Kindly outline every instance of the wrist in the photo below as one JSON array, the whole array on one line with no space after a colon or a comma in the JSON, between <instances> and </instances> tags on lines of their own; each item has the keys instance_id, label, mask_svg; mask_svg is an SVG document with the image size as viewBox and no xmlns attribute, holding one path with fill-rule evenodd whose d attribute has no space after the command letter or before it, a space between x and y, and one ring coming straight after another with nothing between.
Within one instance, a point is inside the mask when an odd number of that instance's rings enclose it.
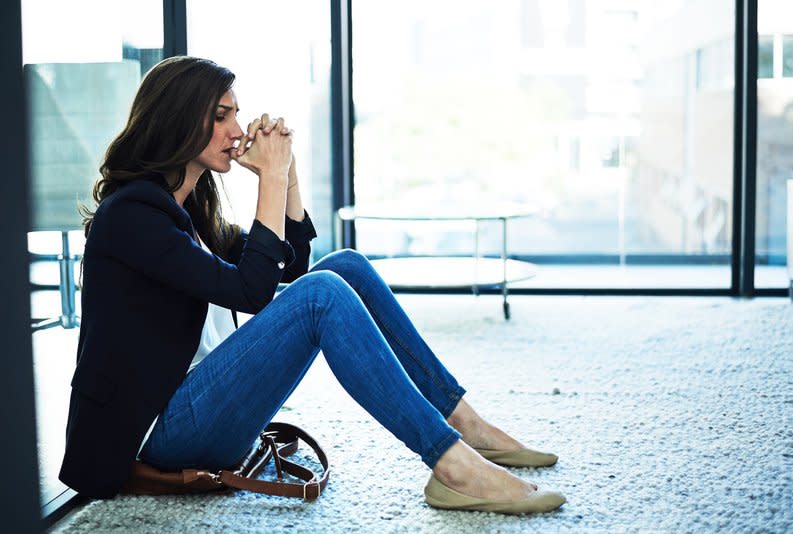
<instances>
[{"instance_id":1,"label":"wrist","mask_svg":"<svg viewBox=\"0 0 793 534\"><path fill-rule=\"evenodd\" d=\"M257 173L259 178L260 183L264 183L281 184L285 186L288 185L289 181L286 173L282 173L270 170L263 170Z\"/></svg>"}]
</instances>

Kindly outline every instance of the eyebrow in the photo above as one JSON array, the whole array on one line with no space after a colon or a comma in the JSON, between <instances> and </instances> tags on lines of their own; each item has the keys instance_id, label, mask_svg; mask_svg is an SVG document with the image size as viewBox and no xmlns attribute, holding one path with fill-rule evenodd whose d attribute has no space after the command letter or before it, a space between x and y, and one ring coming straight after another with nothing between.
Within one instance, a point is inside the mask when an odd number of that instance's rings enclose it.
<instances>
[{"instance_id":1,"label":"eyebrow","mask_svg":"<svg viewBox=\"0 0 793 534\"><path fill-rule=\"evenodd\" d=\"M234 109L234 107L221 104L218 104L218 107L222 108L227 111L230 111ZM239 108L237 108L237 111L239 111Z\"/></svg>"}]
</instances>

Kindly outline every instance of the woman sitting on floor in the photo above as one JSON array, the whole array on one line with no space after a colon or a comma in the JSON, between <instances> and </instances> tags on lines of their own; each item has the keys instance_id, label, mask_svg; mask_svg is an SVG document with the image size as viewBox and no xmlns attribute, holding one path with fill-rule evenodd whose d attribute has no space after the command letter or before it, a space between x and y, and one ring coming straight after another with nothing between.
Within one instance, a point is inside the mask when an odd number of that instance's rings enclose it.
<instances>
[{"instance_id":1,"label":"woman sitting on floor","mask_svg":"<svg viewBox=\"0 0 793 534\"><path fill-rule=\"evenodd\" d=\"M317 234L301 202L299 182L292 150L293 134L283 120L262 115L242 130L236 119L238 104L232 88L234 74L208 60L175 56L156 65L140 84L126 127L109 147L93 195L98 207L86 215L86 243L83 264L82 321L68 420L66 450L59 478L84 495L107 498L121 491L136 457L165 471L193 467L227 468L239 460L299 383L320 350L342 386L372 416L420 457L433 472L425 490L426 500L432 507L517 513L551 511L566 502L559 492L542 490L497 466L547 466L556 463L556 455L534 452L481 418L463 398L464 390L425 343L384 282L363 256L349 249L329 254L308 270L309 242ZM213 172L228 173L233 160L258 176L258 201L254 220L248 233L222 219ZM209 350L200 350L203 329L206 340L208 303L255 315ZM292 282L274 299L278 282Z\"/></svg>"}]
</instances>

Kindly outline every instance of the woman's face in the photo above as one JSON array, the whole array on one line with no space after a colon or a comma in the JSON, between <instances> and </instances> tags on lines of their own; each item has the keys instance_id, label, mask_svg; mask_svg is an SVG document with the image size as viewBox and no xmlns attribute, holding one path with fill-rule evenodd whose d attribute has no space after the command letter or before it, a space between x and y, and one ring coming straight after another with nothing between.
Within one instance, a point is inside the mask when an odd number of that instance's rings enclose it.
<instances>
[{"instance_id":1,"label":"woman's face","mask_svg":"<svg viewBox=\"0 0 793 534\"><path fill-rule=\"evenodd\" d=\"M232 90L229 90L221 97L213 119L213 134L208 144L194 161L200 167L221 173L229 172L231 165L231 159L230 150L234 148L235 142L241 139L244 133L240 127L236 117L238 110L236 98Z\"/></svg>"}]
</instances>

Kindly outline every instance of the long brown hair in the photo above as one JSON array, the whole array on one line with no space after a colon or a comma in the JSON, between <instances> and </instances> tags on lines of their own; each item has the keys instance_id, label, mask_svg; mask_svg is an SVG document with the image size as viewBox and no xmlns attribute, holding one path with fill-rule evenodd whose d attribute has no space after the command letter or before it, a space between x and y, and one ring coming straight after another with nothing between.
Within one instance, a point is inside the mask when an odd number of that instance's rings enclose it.
<instances>
[{"instance_id":1,"label":"long brown hair","mask_svg":"<svg viewBox=\"0 0 793 534\"><path fill-rule=\"evenodd\" d=\"M209 60L186 56L178 56L163 60L149 71L139 86L126 126L108 147L104 161L99 169L102 176L94 186L92 195L97 206L107 197L130 181L142 179L155 180L172 194L184 184L187 163L196 158L208 143L212 136L216 109L221 97L233 86L235 74ZM240 234L239 226L228 224L222 217L217 187L211 171L205 169L184 205L199 236L212 252L226 259L234 241ZM94 213L85 206L80 206L87 238ZM170 183L166 177L175 173L177 178Z\"/></svg>"}]
</instances>

